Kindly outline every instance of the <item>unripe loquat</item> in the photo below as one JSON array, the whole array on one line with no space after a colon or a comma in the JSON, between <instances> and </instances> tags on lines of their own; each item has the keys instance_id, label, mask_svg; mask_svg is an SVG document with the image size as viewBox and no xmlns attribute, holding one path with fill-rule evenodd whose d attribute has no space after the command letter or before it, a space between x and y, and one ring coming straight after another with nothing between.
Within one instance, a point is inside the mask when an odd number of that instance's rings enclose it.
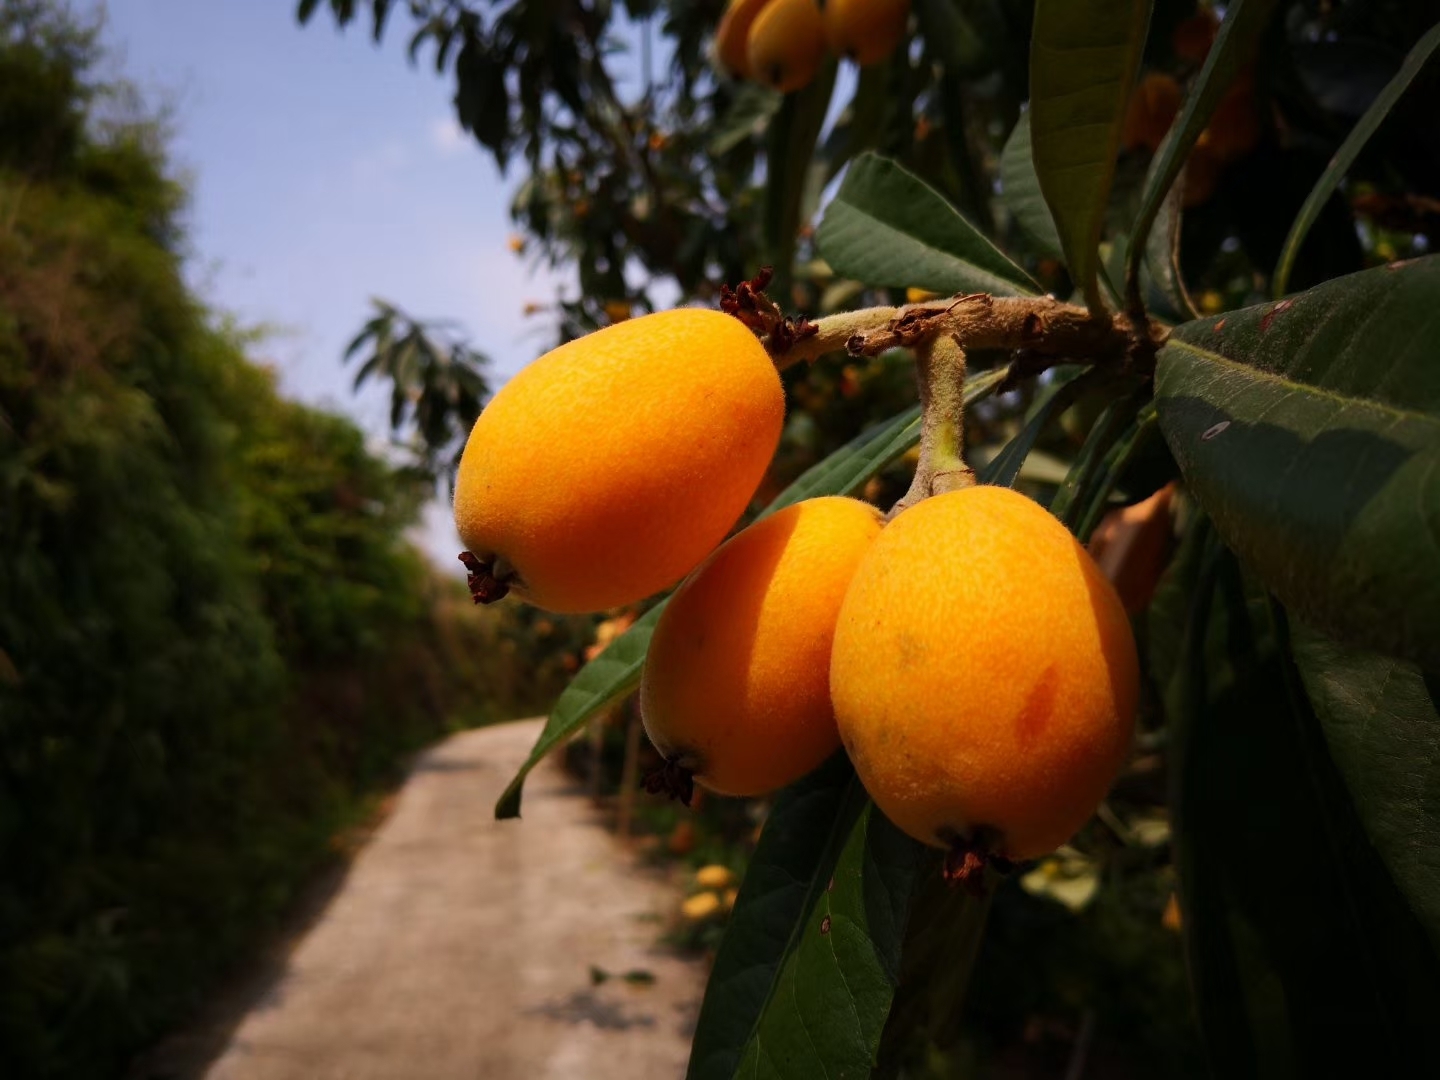
<instances>
[{"instance_id":1,"label":"unripe loquat","mask_svg":"<svg viewBox=\"0 0 1440 1080\"><path fill-rule=\"evenodd\" d=\"M815 78L824 56L825 42L821 12L815 0L770 0L753 20L748 37L747 56L750 73L753 78L783 93L790 93L803 88Z\"/></svg>"},{"instance_id":2,"label":"unripe loquat","mask_svg":"<svg viewBox=\"0 0 1440 1080\"><path fill-rule=\"evenodd\" d=\"M826 42L832 51L862 66L869 66L880 62L892 54L904 36L908 21L910 7L909 0L827 0L822 12Z\"/></svg>"},{"instance_id":3,"label":"unripe loquat","mask_svg":"<svg viewBox=\"0 0 1440 1080\"><path fill-rule=\"evenodd\" d=\"M828 673L834 623L856 567L882 529L878 510L853 498L825 497L797 503L755 524L728 541L676 590L656 626L640 689L641 715L650 738L682 783L665 787L683 798L690 780L724 795L757 795L783 787L814 769L841 745L830 700Z\"/></svg>"},{"instance_id":4,"label":"unripe loquat","mask_svg":"<svg viewBox=\"0 0 1440 1080\"><path fill-rule=\"evenodd\" d=\"M975 849L1009 859L1036 858L1068 840L1097 808L1129 752L1138 691L1137 653L1127 616L1112 586L1069 532L1041 506L1004 487L976 486L936 496L907 509L890 523L865 555L840 613L832 655L831 692L842 739L867 790L885 815L915 839L938 847Z\"/></svg>"},{"instance_id":5,"label":"unripe loquat","mask_svg":"<svg viewBox=\"0 0 1440 1080\"><path fill-rule=\"evenodd\" d=\"M540 607L559 612L596 611L642 599L680 580L719 544L749 502L778 444L784 413L783 393L776 368L756 337L737 320L714 310L680 309L630 319L562 345L524 369L494 396L472 429L458 470L453 510L478 600L510 592Z\"/></svg>"}]
</instances>

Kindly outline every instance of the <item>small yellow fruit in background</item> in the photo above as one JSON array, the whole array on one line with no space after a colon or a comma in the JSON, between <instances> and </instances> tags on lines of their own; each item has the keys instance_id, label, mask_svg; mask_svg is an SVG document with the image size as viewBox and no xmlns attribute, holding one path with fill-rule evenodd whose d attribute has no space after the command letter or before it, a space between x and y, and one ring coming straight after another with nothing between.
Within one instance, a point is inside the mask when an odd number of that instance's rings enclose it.
<instances>
[{"instance_id":1,"label":"small yellow fruit in background","mask_svg":"<svg viewBox=\"0 0 1440 1080\"><path fill-rule=\"evenodd\" d=\"M825 43L821 12L815 0L770 0L754 19L749 33L747 55L751 77L783 93L790 93L805 87L815 78L824 56Z\"/></svg>"},{"instance_id":2,"label":"small yellow fruit in background","mask_svg":"<svg viewBox=\"0 0 1440 1080\"><path fill-rule=\"evenodd\" d=\"M915 287L909 287L906 291L906 299L907 303L922 303L937 299L941 296L939 293Z\"/></svg>"},{"instance_id":3,"label":"small yellow fruit in background","mask_svg":"<svg viewBox=\"0 0 1440 1080\"><path fill-rule=\"evenodd\" d=\"M1007 488L978 486L929 498L897 516L870 548L845 599L836 630L831 669L832 696L842 738L865 788L889 819L917 840L945 848L958 839L980 841L995 855L1021 860L1045 854L1069 839L1093 813L1129 753L1138 691L1138 663L1130 623L1113 588L1074 537L1041 506Z\"/></svg>"},{"instance_id":4,"label":"small yellow fruit in background","mask_svg":"<svg viewBox=\"0 0 1440 1080\"><path fill-rule=\"evenodd\" d=\"M822 12L826 40L831 51L862 66L869 66L884 60L892 54L904 36L907 27L910 7L909 0L827 0Z\"/></svg>"},{"instance_id":5,"label":"small yellow fruit in background","mask_svg":"<svg viewBox=\"0 0 1440 1080\"><path fill-rule=\"evenodd\" d=\"M757 16L770 0L730 0L723 15L716 34L716 54L722 65L733 74L742 78L752 78L748 57L750 30Z\"/></svg>"},{"instance_id":6,"label":"small yellow fruit in background","mask_svg":"<svg viewBox=\"0 0 1440 1080\"><path fill-rule=\"evenodd\" d=\"M723 890L733 884L734 878L728 867L717 864L712 864L701 868L695 875L695 884L702 889Z\"/></svg>"},{"instance_id":7,"label":"small yellow fruit in background","mask_svg":"<svg viewBox=\"0 0 1440 1080\"><path fill-rule=\"evenodd\" d=\"M698 784L725 795L756 795L780 788L811 771L839 747L828 683L830 649L836 618L855 569L882 528L878 510L857 500L829 496L800 502L760 521L728 541L676 591L660 619L652 639L640 691L641 712L648 735L664 757L691 773Z\"/></svg>"},{"instance_id":8,"label":"small yellow fruit in background","mask_svg":"<svg viewBox=\"0 0 1440 1080\"><path fill-rule=\"evenodd\" d=\"M471 432L457 473L454 509L459 534L480 565L513 572L512 593L556 613L597 611L639 600L679 581L718 545L748 504L779 442L785 399L775 367L756 337L737 320L714 310L678 309L627 320L561 346L525 368L492 398Z\"/></svg>"},{"instance_id":9,"label":"small yellow fruit in background","mask_svg":"<svg viewBox=\"0 0 1440 1080\"><path fill-rule=\"evenodd\" d=\"M707 891L697 894L686 899L681 906L681 913L684 918L693 922L700 922L719 914L722 909L721 899L716 893Z\"/></svg>"}]
</instances>

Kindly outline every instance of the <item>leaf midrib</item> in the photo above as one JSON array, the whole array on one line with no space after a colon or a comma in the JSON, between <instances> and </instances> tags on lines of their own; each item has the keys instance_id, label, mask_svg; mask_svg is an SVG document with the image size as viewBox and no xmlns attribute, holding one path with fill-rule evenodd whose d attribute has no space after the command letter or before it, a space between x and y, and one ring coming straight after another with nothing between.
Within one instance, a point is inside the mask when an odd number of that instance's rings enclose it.
<instances>
[{"instance_id":1,"label":"leaf midrib","mask_svg":"<svg viewBox=\"0 0 1440 1080\"><path fill-rule=\"evenodd\" d=\"M1369 397L1345 394L1322 385L1294 380L1233 359L1183 340L1172 337L1164 348L1173 348L1259 381L1294 392L1301 392L1323 398L1345 407L1361 406L1395 421L1411 421L1421 423L1436 429L1436 438L1440 440L1440 419L1429 413L1406 409Z\"/></svg>"}]
</instances>

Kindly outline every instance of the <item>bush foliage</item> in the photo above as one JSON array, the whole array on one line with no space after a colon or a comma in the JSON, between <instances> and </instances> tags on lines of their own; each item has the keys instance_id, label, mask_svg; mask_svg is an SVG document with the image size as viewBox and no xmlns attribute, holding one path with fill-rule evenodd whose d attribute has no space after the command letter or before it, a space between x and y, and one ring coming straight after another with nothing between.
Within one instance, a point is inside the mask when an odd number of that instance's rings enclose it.
<instances>
[{"instance_id":1,"label":"bush foliage","mask_svg":"<svg viewBox=\"0 0 1440 1080\"><path fill-rule=\"evenodd\" d=\"M351 422L282 399L271 373L245 359L249 342L198 303L182 280L182 192L168 174L156 124L99 120L117 99L93 81L96 37L41 6L15 5L0 15L0 867L0 1056L6 1076L105 1076L196 1001L199 991L273 919L407 753L455 723L523 709L561 673L535 672L520 661L528 636L507 633L497 617L475 619L457 585L440 581L406 541L426 486L374 454Z\"/></svg>"}]
</instances>

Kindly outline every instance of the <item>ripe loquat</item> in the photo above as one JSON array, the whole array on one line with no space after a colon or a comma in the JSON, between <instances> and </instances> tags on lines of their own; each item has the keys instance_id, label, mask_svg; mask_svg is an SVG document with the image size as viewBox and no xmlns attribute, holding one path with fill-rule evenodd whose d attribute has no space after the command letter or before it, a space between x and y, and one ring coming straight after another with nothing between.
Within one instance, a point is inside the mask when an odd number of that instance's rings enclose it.
<instances>
[{"instance_id":1,"label":"ripe loquat","mask_svg":"<svg viewBox=\"0 0 1440 1080\"><path fill-rule=\"evenodd\" d=\"M825 41L821 12L815 0L770 0L753 20L749 33L747 58L750 72L753 78L783 93L790 93L803 88L815 78L824 56Z\"/></svg>"},{"instance_id":2,"label":"ripe loquat","mask_svg":"<svg viewBox=\"0 0 1440 1080\"><path fill-rule=\"evenodd\" d=\"M932 497L906 510L886 527L858 568L837 623L831 666L831 693L842 738L863 784L881 810L908 835L935 846L1011 859L1032 859L1069 840L1096 809L1129 752L1138 690L1137 657L1131 627L1114 589L1072 535L1041 506L1007 488L977 486Z\"/></svg>"},{"instance_id":3,"label":"ripe loquat","mask_svg":"<svg viewBox=\"0 0 1440 1080\"><path fill-rule=\"evenodd\" d=\"M684 798L690 780L724 795L755 795L775 790L810 772L839 747L828 683L829 658L836 617L857 565L882 528L878 510L857 500L827 496L795 504L755 524L728 541L675 591L656 627L640 687L641 712L649 737L668 762L660 786Z\"/></svg>"},{"instance_id":4,"label":"ripe loquat","mask_svg":"<svg viewBox=\"0 0 1440 1080\"><path fill-rule=\"evenodd\" d=\"M822 13L826 40L832 52L863 66L873 65L889 57L905 35L910 9L909 0L826 0Z\"/></svg>"},{"instance_id":5,"label":"ripe loquat","mask_svg":"<svg viewBox=\"0 0 1440 1080\"><path fill-rule=\"evenodd\" d=\"M742 78L752 78L748 55L750 30L757 16L771 0L730 0L721 19L715 41L716 55L724 67L733 74Z\"/></svg>"},{"instance_id":6,"label":"ripe loquat","mask_svg":"<svg viewBox=\"0 0 1440 1080\"><path fill-rule=\"evenodd\" d=\"M526 367L494 396L472 429L458 470L453 508L477 599L494 599L508 590L538 606L559 612L597 611L639 600L680 580L712 551L742 513L771 461L783 425L784 397L777 371L761 344L738 320L714 310L679 309L626 320L563 345Z\"/></svg>"}]
</instances>

